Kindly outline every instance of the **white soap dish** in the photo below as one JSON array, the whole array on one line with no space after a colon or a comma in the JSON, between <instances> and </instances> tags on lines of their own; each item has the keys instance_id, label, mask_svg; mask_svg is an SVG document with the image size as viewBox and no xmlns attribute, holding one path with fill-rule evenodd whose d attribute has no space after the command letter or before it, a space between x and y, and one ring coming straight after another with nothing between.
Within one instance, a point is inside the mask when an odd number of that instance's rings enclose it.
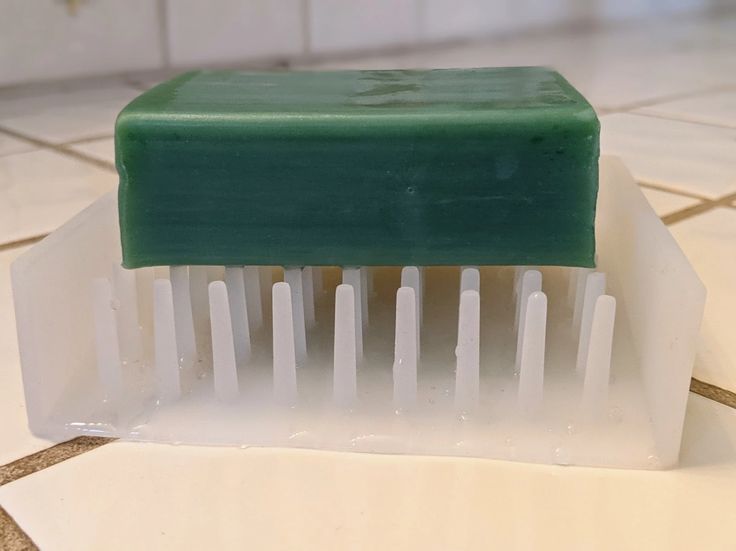
<instances>
[{"instance_id":1,"label":"white soap dish","mask_svg":"<svg viewBox=\"0 0 736 551\"><path fill-rule=\"evenodd\" d=\"M115 195L106 195L20 257L11 268L29 424L36 435L59 440L86 433L134 440L215 445L304 447L334 450L485 457L533 462L639 468L663 468L676 465L705 290L679 248L618 159L602 159L596 228L598 271L555 267L356 268L186 267L122 270Z\"/></svg>"}]
</instances>

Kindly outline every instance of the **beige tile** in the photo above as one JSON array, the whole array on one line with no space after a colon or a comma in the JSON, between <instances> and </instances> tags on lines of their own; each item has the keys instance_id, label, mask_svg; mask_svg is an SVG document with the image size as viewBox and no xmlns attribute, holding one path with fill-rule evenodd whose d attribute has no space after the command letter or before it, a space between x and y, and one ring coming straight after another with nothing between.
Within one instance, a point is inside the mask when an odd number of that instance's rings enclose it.
<instances>
[{"instance_id":1,"label":"beige tile","mask_svg":"<svg viewBox=\"0 0 736 551\"><path fill-rule=\"evenodd\" d=\"M124 106L141 92L131 87L117 84L100 84L84 83L76 86L50 85L46 87L34 87L26 89L14 89L0 92L0 126L37 139L57 143L113 135L116 116Z\"/></svg>"},{"instance_id":2,"label":"beige tile","mask_svg":"<svg viewBox=\"0 0 736 551\"><path fill-rule=\"evenodd\" d=\"M0 33L3 43L0 53L0 85L24 82L64 78L103 73L120 73L125 71L157 68L163 61L158 35L157 3L149 0L101 0L78 2L76 13L70 13L69 2L60 1L40 2L29 2L25 0L4 0L0 20Z\"/></svg>"},{"instance_id":3,"label":"beige tile","mask_svg":"<svg viewBox=\"0 0 736 551\"><path fill-rule=\"evenodd\" d=\"M664 216L699 203L699 200L677 194L644 187L640 187L641 190L659 217Z\"/></svg>"},{"instance_id":4,"label":"beige tile","mask_svg":"<svg viewBox=\"0 0 736 551\"><path fill-rule=\"evenodd\" d=\"M532 465L486 460L369 455L272 449L244 449L113 443L0 488L0 502L40 547L64 550L160 548L273 549L611 549L726 549L732 541L730 527L736 520L736 411L698 396L690 396L681 468L662 472L613 470Z\"/></svg>"},{"instance_id":5,"label":"beige tile","mask_svg":"<svg viewBox=\"0 0 736 551\"><path fill-rule=\"evenodd\" d=\"M728 129L630 114L614 114L601 117L601 153L620 156L638 180L715 199L736 190L736 129Z\"/></svg>"},{"instance_id":6,"label":"beige tile","mask_svg":"<svg viewBox=\"0 0 736 551\"><path fill-rule=\"evenodd\" d=\"M74 150L99 160L114 164L115 160L115 153L114 138L102 138L104 139L88 141L70 146L72 150Z\"/></svg>"},{"instance_id":7,"label":"beige tile","mask_svg":"<svg viewBox=\"0 0 736 551\"><path fill-rule=\"evenodd\" d=\"M16 139L4 133L0 132L0 156L32 150L35 146L27 142Z\"/></svg>"},{"instance_id":8,"label":"beige tile","mask_svg":"<svg viewBox=\"0 0 736 551\"><path fill-rule=\"evenodd\" d=\"M221 0L215 4L193 0L166 0L167 9L169 46L172 63L178 66L193 66L207 63L222 64L262 58L274 58L280 56L292 56L301 54L304 42L302 20L302 2L298 0L251 0L247 2L236 0Z\"/></svg>"},{"instance_id":9,"label":"beige tile","mask_svg":"<svg viewBox=\"0 0 736 551\"><path fill-rule=\"evenodd\" d=\"M12 242L52 231L102 194L117 186L117 176L112 170L108 171L56 152L45 150L38 150L0 157L0 244Z\"/></svg>"},{"instance_id":10,"label":"beige tile","mask_svg":"<svg viewBox=\"0 0 736 551\"><path fill-rule=\"evenodd\" d=\"M0 251L0 420L0 466L49 446L48 441L34 437L28 429L26 416L16 332L14 311L10 281L10 264L29 247Z\"/></svg>"},{"instance_id":11,"label":"beige tile","mask_svg":"<svg viewBox=\"0 0 736 551\"><path fill-rule=\"evenodd\" d=\"M313 53L325 53L366 49L378 49L415 43L418 37L417 0L405 0L398 2L391 0L355 0L348 2L341 0L310 0L308 17L310 32L309 51Z\"/></svg>"},{"instance_id":12,"label":"beige tile","mask_svg":"<svg viewBox=\"0 0 736 551\"><path fill-rule=\"evenodd\" d=\"M731 90L697 96L663 103L639 109L635 112L656 116L679 120L736 128L736 88Z\"/></svg>"},{"instance_id":13,"label":"beige tile","mask_svg":"<svg viewBox=\"0 0 736 551\"><path fill-rule=\"evenodd\" d=\"M694 373L694 377L728 390L736 391L736 341L734 334L736 324L736 211L730 208L719 208L672 225L671 231L695 268L706 287L708 294Z\"/></svg>"}]
</instances>

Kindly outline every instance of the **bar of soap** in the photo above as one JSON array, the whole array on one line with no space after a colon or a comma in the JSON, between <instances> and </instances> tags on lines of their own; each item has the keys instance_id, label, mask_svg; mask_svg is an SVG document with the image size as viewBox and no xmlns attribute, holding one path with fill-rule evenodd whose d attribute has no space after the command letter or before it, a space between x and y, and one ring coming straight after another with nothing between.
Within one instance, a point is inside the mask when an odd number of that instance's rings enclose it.
<instances>
[{"instance_id":1,"label":"bar of soap","mask_svg":"<svg viewBox=\"0 0 736 551\"><path fill-rule=\"evenodd\" d=\"M128 268L161 265L538 265L594 266L594 224L598 177L599 122L589 103L556 71L536 67L447 70L315 72L259 72L203 71L184 74L144 93L123 109L116 123L116 163L120 175L119 208L123 263Z\"/></svg>"}]
</instances>

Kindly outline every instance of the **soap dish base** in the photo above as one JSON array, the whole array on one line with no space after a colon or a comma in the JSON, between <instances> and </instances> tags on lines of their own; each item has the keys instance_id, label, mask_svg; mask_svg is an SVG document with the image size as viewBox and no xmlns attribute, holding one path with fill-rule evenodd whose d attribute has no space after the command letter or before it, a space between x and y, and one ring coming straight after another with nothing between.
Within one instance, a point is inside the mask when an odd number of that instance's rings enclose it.
<instances>
[{"instance_id":1,"label":"soap dish base","mask_svg":"<svg viewBox=\"0 0 736 551\"><path fill-rule=\"evenodd\" d=\"M11 267L28 416L34 434L61 440L85 433L133 440L216 445L300 447L352 451L486 457L530 462L636 468L664 468L676 465L705 290L686 259L618 159L603 158L596 229L598 249L598 271L556 267L464 267L340 269L334 268L179 267L122 271L115 196L106 195L19 258ZM606 322L616 310L609 378L607 372ZM586 377L585 364L596 361L598 379ZM581 327L584 333L588 349L579 353Z\"/></svg>"}]
</instances>

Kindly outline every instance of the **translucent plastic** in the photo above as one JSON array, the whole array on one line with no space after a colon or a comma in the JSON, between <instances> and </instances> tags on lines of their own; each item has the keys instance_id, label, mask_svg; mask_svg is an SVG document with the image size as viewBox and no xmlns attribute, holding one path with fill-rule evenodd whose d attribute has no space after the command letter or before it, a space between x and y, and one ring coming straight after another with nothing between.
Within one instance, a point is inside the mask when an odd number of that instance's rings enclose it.
<instances>
[{"instance_id":1,"label":"translucent plastic","mask_svg":"<svg viewBox=\"0 0 736 551\"><path fill-rule=\"evenodd\" d=\"M12 267L18 330L30 427L36 434L61 440L78 434L110 435L129 439L221 445L292 446L355 451L476 456L536 462L662 469L676 464L705 291L688 262L619 161L603 159L597 219L598 264L596 271L553 267L338 268L178 267L126 271L121 269L115 196L107 195L23 255Z\"/></svg>"}]
</instances>

